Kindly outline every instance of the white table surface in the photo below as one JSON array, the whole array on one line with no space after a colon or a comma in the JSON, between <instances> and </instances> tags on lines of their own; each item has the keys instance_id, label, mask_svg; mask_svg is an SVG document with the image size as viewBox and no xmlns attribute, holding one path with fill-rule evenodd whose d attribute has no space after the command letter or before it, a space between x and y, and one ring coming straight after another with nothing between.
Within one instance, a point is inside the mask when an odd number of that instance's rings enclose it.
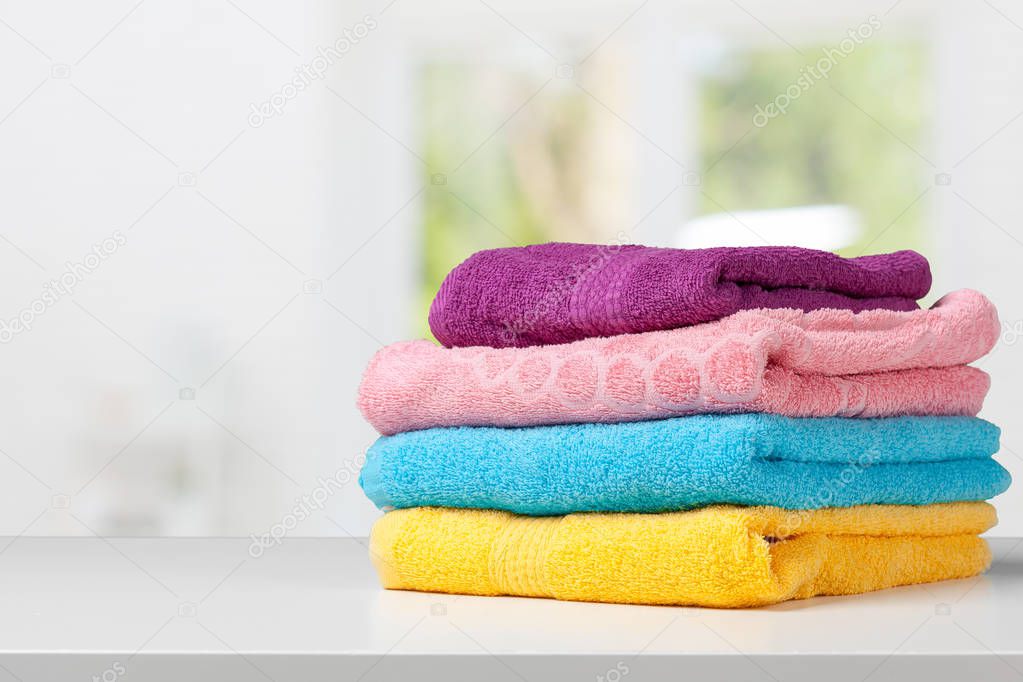
<instances>
[{"instance_id":1,"label":"white table surface","mask_svg":"<svg viewBox=\"0 0 1023 682\"><path fill-rule=\"evenodd\" d=\"M511 680L575 679L618 682L698 674L701 680L871 680L906 679L910 672L939 679L1023 679L1023 540L992 539L995 562L988 574L974 579L895 589L856 597L822 598L742 611L572 603L536 599L471 597L380 590L362 540L290 539L256 559L248 555L249 540L230 539L22 538L1 540L0 544L0 680L165 680L197 679L320 680L460 679Z\"/></svg>"}]
</instances>

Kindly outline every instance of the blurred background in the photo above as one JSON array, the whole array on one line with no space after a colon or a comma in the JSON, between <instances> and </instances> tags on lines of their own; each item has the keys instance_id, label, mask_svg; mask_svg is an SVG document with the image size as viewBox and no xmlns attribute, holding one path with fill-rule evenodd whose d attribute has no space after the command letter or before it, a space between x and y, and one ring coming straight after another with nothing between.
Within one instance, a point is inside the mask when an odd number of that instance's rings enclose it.
<instances>
[{"instance_id":1,"label":"blurred background","mask_svg":"<svg viewBox=\"0 0 1023 682\"><path fill-rule=\"evenodd\" d=\"M0 199L0 535L261 535L278 525L294 535L365 535L377 514L355 483L362 455L375 436L353 405L362 368L380 345L428 333L425 310L447 271L477 249L556 240L677 246L789 244L836 250L847 257L912 247L931 259L935 284L927 304L953 288L980 288L1000 307L1004 333L997 349L980 363L994 378L984 417L1004 426L1001 462L1019 478L1023 472L1016 389L1023 378L1023 305L1018 278L1023 255L1018 161L1023 135L1023 9L1005 0L795 2L684 0L467 0L339 2L240 0L19 3L0 1ZM1018 488L996 500L1002 520L994 535L1023 535L1023 492Z\"/></svg>"}]
</instances>

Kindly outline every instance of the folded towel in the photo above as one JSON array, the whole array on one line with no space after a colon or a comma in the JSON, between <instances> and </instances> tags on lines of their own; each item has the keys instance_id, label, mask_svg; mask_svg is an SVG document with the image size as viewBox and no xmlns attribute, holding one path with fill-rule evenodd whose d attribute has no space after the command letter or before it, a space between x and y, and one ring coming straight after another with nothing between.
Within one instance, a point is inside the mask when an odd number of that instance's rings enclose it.
<instances>
[{"instance_id":1,"label":"folded towel","mask_svg":"<svg viewBox=\"0 0 1023 682\"><path fill-rule=\"evenodd\" d=\"M446 346L525 346L569 342L589 337L662 330L715 320L741 310L761 308L792 308L808 311L822 308L912 310L929 289L932 280L926 259L916 252L906 251L848 259L827 252L791 247L753 247L689 250L584 244L553 243L477 252L449 273L432 304L429 319L434 336Z\"/></svg>"},{"instance_id":2,"label":"folded towel","mask_svg":"<svg viewBox=\"0 0 1023 682\"><path fill-rule=\"evenodd\" d=\"M909 312L820 310L804 313L794 310L747 310L718 321L675 330L589 339L566 344L525 348L442 348L423 340L393 344L380 350L370 363L360 387L359 406L368 421L383 434L441 426L478 425L517 426L562 423L635 421L697 413L768 412L792 416L976 415L990 384L986 373L963 365L984 356L993 346L1000 332L995 307L979 292L964 290L946 295L930 309Z\"/></svg>"},{"instance_id":3,"label":"folded towel","mask_svg":"<svg viewBox=\"0 0 1023 682\"><path fill-rule=\"evenodd\" d=\"M981 419L962 417L913 417L855 420L837 418L799 419L773 415L743 414L739 415L707 415L624 424L591 424L510 429L477 427L424 430L383 437L370 448L360 479L366 495L382 509L429 506L502 509L521 514L547 515L589 511L660 512L723 503L805 509L873 504L925 504L988 499L1007 490L1011 476L991 457L999 448L999 428Z\"/></svg>"},{"instance_id":4,"label":"folded towel","mask_svg":"<svg viewBox=\"0 0 1023 682\"><path fill-rule=\"evenodd\" d=\"M995 510L985 502L924 506L870 506L796 513L772 508L722 506L667 514L576 514L560 517L522 517L499 511L417 508L388 513L373 526L370 551L384 588L482 595L514 595L585 601L736 607L756 606L820 595L856 594L895 586L974 576L990 564L990 552L984 540L976 536L996 524Z\"/></svg>"}]
</instances>

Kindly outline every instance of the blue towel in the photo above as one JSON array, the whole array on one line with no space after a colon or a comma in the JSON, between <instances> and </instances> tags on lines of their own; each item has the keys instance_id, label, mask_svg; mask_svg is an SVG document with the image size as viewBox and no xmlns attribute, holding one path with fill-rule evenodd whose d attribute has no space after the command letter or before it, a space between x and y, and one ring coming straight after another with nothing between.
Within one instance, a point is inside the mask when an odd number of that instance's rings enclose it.
<instances>
[{"instance_id":1,"label":"blue towel","mask_svg":"<svg viewBox=\"0 0 1023 682\"><path fill-rule=\"evenodd\" d=\"M794 418L765 414L695 416L622 424L586 424L515 428L470 427L429 429L382 437L370 449L359 480L367 496L383 509L425 506L492 508L533 515L551 515L587 511L658 512L722 503L805 509L866 504L922 504L987 499L1006 490L1011 477L991 456L998 450L999 428L981 419L964 417L905 417L878 419Z\"/></svg>"}]
</instances>

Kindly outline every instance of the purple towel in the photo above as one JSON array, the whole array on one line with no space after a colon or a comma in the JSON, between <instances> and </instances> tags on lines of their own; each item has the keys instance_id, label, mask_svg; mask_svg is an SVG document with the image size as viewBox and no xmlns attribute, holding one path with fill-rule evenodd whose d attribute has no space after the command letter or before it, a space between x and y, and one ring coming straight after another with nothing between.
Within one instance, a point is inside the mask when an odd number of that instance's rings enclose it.
<instances>
[{"instance_id":1,"label":"purple towel","mask_svg":"<svg viewBox=\"0 0 1023 682\"><path fill-rule=\"evenodd\" d=\"M432 304L429 319L435 337L446 346L529 346L571 342L584 338L668 329L711 321L747 308L793 308L808 311L821 308L913 310L930 288L931 276L927 259L912 250L847 259L828 252L792 247L747 247L692 250L562 243L479 251L449 273Z\"/></svg>"}]
</instances>

